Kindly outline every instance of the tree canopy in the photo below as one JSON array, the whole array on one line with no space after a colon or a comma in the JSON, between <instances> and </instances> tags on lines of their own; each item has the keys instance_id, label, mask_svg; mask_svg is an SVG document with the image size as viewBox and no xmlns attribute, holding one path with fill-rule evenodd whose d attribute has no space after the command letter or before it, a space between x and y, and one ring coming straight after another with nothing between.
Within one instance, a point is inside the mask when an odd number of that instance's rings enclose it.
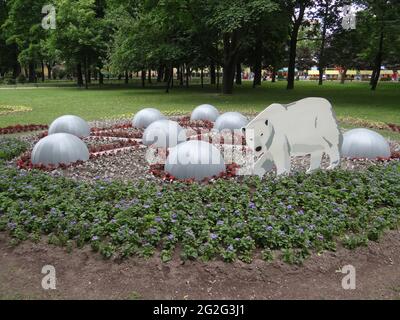
<instances>
[{"instance_id":1,"label":"tree canopy","mask_svg":"<svg viewBox=\"0 0 400 320\"><path fill-rule=\"evenodd\" d=\"M188 85L193 70L201 71L203 85L203 73L209 73L211 84L219 85L219 71L222 67L222 93L233 94L235 84L240 85L243 65L250 67L254 75L254 88L262 84L262 70L268 70L273 76L273 82L278 69L288 67L287 81L289 90L295 87L295 70L307 70L316 66L319 70L319 83L323 84L323 72L326 67L346 69L357 67L367 67L375 70L371 79L371 88L376 90L382 64L397 70L399 66L400 32L400 5L398 0L357 0L357 25L355 30L345 30L341 24L343 16L342 7L351 2L344 0L105 0L52 0L56 13L56 30L45 30L40 26L43 18L42 7L47 4L47 0L0 0L0 75L10 73L15 79L23 69L31 82L37 81L36 72L41 65L41 76L44 81L44 65L50 78L53 66L62 65L80 86L88 86L93 75L102 82L102 70L125 76L126 80L134 72L142 73L142 85L145 85L146 75L151 82L152 70L157 72L159 82L164 82L168 92L173 83L173 70L178 70L179 85Z\"/></svg>"}]
</instances>

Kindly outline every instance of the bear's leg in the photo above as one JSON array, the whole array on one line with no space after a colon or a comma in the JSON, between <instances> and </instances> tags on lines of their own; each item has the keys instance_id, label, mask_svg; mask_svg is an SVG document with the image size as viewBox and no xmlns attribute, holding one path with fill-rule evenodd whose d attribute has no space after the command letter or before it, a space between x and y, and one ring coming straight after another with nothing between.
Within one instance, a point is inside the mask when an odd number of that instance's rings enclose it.
<instances>
[{"instance_id":1,"label":"bear's leg","mask_svg":"<svg viewBox=\"0 0 400 320\"><path fill-rule=\"evenodd\" d=\"M330 166L326 169L330 170L334 169L339 166L341 162L339 149L337 146L333 146L325 151L328 153L330 160Z\"/></svg>"},{"instance_id":2,"label":"bear's leg","mask_svg":"<svg viewBox=\"0 0 400 320\"><path fill-rule=\"evenodd\" d=\"M277 170L277 175L289 174L291 170L291 161L290 154L287 152L282 153L284 154L279 155L279 157L274 158Z\"/></svg>"},{"instance_id":3,"label":"bear's leg","mask_svg":"<svg viewBox=\"0 0 400 320\"><path fill-rule=\"evenodd\" d=\"M321 164L323 153L323 151L316 151L311 154L311 160L310 167L307 171L307 173L311 173L316 170L321 168Z\"/></svg>"},{"instance_id":4,"label":"bear's leg","mask_svg":"<svg viewBox=\"0 0 400 320\"><path fill-rule=\"evenodd\" d=\"M265 154L259 159L257 161L254 166L253 170L253 174L256 175L258 175L261 179L265 174L265 173L273 169L273 164L272 159L271 159Z\"/></svg>"}]
</instances>

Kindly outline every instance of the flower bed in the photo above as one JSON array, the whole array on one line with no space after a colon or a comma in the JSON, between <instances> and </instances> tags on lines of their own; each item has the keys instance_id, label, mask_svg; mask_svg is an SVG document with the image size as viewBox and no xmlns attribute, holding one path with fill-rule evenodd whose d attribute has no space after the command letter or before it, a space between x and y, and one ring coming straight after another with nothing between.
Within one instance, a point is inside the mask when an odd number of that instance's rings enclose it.
<instances>
[{"instance_id":1,"label":"flower bed","mask_svg":"<svg viewBox=\"0 0 400 320\"><path fill-rule=\"evenodd\" d=\"M28 125L21 125L9 126L4 128L0 128L0 134L6 135L7 134L12 134L24 132L30 132L34 131L47 130L48 128L48 126L46 125L42 125L30 124Z\"/></svg>"},{"instance_id":2,"label":"flower bed","mask_svg":"<svg viewBox=\"0 0 400 320\"><path fill-rule=\"evenodd\" d=\"M11 113L24 112L28 112L32 111L32 108L24 106L20 106L4 105L0 105L0 116L2 115L6 115Z\"/></svg>"},{"instance_id":3,"label":"flower bed","mask_svg":"<svg viewBox=\"0 0 400 320\"><path fill-rule=\"evenodd\" d=\"M245 178L240 182L220 180L208 185L178 183L161 185L151 182L139 181L127 184L115 181L98 181L94 183L76 182L69 179L52 177L39 171L22 171L8 167L0 166L0 230L9 233L15 243L29 239L37 242L43 234L48 235L49 243L66 247L70 249L88 244L105 257L118 259L134 255L149 257L158 251L163 261L170 261L175 251L179 252L182 260L192 259L233 261L237 259L247 262L260 255L267 261L280 258L289 263L301 263L310 253L336 249L338 242L349 248L365 245L370 241L377 241L387 229L398 228L400 220L400 166L398 162L383 166L374 166L362 172L336 170L327 172L322 171L311 175L299 173L289 177L275 178L262 181L255 177Z\"/></svg>"}]
</instances>

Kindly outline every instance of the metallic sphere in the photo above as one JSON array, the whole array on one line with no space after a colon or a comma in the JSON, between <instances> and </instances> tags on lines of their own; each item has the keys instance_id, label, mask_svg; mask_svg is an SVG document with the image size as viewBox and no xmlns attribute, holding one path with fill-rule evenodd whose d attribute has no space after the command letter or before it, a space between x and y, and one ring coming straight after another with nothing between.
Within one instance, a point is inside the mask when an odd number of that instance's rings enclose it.
<instances>
[{"instance_id":1,"label":"metallic sphere","mask_svg":"<svg viewBox=\"0 0 400 320\"><path fill-rule=\"evenodd\" d=\"M342 146L342 156L350 158L358 158L375 159L380 157L384 158L388 158L391 154L390 147L386 139L379 134L374 131L367 129L360 128L358 129L354 129L349 131L344 134L344 138Z\"/></svg>"},{"instance_id":2,"label":"metallic sphere","mask_svg":"<svg viewBox=\"0 0 400 320\"><path fill-rule=\"evenodd\" d=\"M220 151L213 145L204 141L192 140L193 141L188 141L178 145L175 148L171 149L165 165L165 171L179 179L193 179L200 181L206 178L210 178L226 171L226 169L223 157Z\"/></svg>"},{"instance_id":3,"label":"metallic sphere","mask_svg":"<svg viewBox=\"0 0 400 320\"><path fill-rule=\"evenodd\" d=\"M215 123L215 124L214 128L220 131L225 130L225 129L233 131L247 126L248 122L247 118L240 113L236 112L227 112L218 117Z\"/></svg>"},{"instance_id":4,"label":"metallic sphere","mask_svg":"<svg viewBox=\"0 0 400 320\"><path fill-rule=\"evenodd\" d=\"M187 140L186 136L186 132L177 122L168 120L158 120L149 125L144 132L143 137L143 144L148 146L152 145L158 148L168 148L176 146L178 144Z\"/></svg>"},{"instance_id":5,"label":"metallic sphere","mask_svg":"<svg viewBox=\"0 0 400 320\"><path fill-rule=\"evenodd\" d=\"M31 155L31 160L33 165L42 164L46 165L53 164L51 165L68 164L73 163L79 160L84 161L89 160L89 152L87 147L84 142L74 135L66 133L57 133L48 136L42 139L35 145Z\"/></svg>"},{"instance_id":6,"label":"metallic sphere","mask_svg":"<svg viewBox=\"0 0 400 320\"><path fill-rule=\"evenodd\" d=\"M87 122L81 118L77 116L71 115L66 115L61 117L60 117L53 121L49 128L48 134L50 135L58 133L68 133L74 135L78 137L88 137L90 134L90 128Z\"/></svg>"},{"instance_id":7,"label":"metallic sphere","mask_svg":"<svg viewBox=\"0 0 400 320\"><path fill-rule=\"evenodd\" d=\"M138 112L134 117L132 123L134 127L139 128L146 128L151 124L156 121L165 119L165 117L159 110L152 108L145 108Z\"/></svg>"},{"instance_id":8,"label":"metallic sphere","mask_svg":"<svg viewBox=\"0 0 400 320\"><path fill-rule=\"evenodd\" d=\"M204 120L215 122L216 120L219 116L219 112L214 106L207 104L203 104L194 109L191 116L191 121Z\"/></svg>"}]
</instances>

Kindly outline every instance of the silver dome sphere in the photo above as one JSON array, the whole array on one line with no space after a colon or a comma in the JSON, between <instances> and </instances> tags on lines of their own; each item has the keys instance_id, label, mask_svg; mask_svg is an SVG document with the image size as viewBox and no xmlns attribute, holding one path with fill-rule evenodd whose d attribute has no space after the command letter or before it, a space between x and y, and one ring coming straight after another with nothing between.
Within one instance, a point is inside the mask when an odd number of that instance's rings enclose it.
<instances>
[{"instance_id":1,"label":"silver dome sphere","mask_svg":"<svg viewBox=\"0 0 400 320\"><path fill-rule=\"evenodd\" d=\"M219 112L214 106L207 104L203 104L194 109L194 110L191 115L191 121L197 121L199 120L215 122L216 120L219 116Z\"/></svg>"},{"instance_id":2,"label":"silver dome sphere","mask_svg":"<svg viewBox=\"0 0 400 320\"><path fill-rule=\"evenodd\" d=\"M246 127L249 121L248 120L245 116L238 112L227 112L218 117L215 123L215 124L214 128L220 131L227 129L232 131Z\"/></svg>"},{"instance_id":3,"label":"silver dome sphere","mask_svg":"<svg viewBox=\"0 0 400 320\"><path fill-rule=\"evenodd\" d=\"M153 145L158 148L168 148L176 146L178 144L187 140L186 136L186 132L177 122L168 120L158 120L149 125L144 132L143 137L143 144L148 146Z\"/></svg>"},{"instance_id":4,"label":"silver dome sphere","mask_svg":"<svg viewBox=\"0 0 400 320\"><path fill-rule=\"evenodd\" d=\"M31 155L31 160L33 165L40 164L48 165L50 164L54 165L74 163L79 160L83 161L87 161L90 155L87 147L84 142L74 135L66 133L57 133L48 136L42 139L35 145Z\"/></svg>"},{"instance_id":5,"label":"silver dome sphere","mask_svg":"<svg viewBox=\"0 0 400 320\"><path fill-rule=\"evenodd\" d=\"M379 157L386 158L390 157L391 153L389 144L384 137L374 131L368 129L360 128L358 129L354 129L349 131L344 134L342 148L342 156L350 158L358 158L375 159Z\"/></svg>"},{"instance_id":6,"label":"silver dome sphere","mask_svg":"<svg viewBox=\"0 0 400 320\"><path fill-rule=\"evenodd\" d=\"M209 143L203 141L193 140L182 143L171 149L165 165L165 171L179 179L189 179L193 178L198 181L218 175L221 173L226 171L226 168L222 154L216 147Z\"/></svg>"},{"instance_id":7,"label":"silver dome sphere","mask_svg":"<svg viewBox=\"0 0 400 320\"><path fill-rule=\"evenodd\" d=\"M68 133L74 135L78 137L88 137L90 134L90 128L87 122L81 118L77 116L71 115L66 115L61 117L60 117L53 121L49 128L48 133L50 135L58 133Z\"/></svg>"},{"instance_id":8,"label":"silver dome sphere","mask_svg":"<svg viewBox=\"0 0 400 320\"><path fill-rule=\"evenodd\" d=\"M135 115L132 122L132 125L137 128L146 128L152 123L156 121L166 119L164 115L158 110L153 108L145 108L140 111L136 114Z\"/></svg>"}]
</instances>

